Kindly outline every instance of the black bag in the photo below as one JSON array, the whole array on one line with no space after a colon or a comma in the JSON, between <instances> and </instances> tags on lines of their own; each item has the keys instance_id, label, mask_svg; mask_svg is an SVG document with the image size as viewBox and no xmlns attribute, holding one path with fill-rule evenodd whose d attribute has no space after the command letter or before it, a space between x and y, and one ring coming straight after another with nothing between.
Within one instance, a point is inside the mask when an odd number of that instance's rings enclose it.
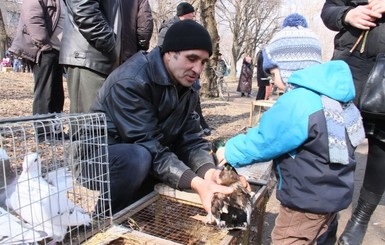
<instances>
[{"instance_id":1,"label":"black bag","mask_svg":"<svg viewBox=\"0 0 385 245\"><path fill-rule=\"evenodd\" d=\"M367 81L363 88L362 92L359 98L358 103L359 108L362 114L366 116L376 118L385 119L385 53L381 53L376 56L376 61L370 73Z\"/></svg>"}]
</instances>

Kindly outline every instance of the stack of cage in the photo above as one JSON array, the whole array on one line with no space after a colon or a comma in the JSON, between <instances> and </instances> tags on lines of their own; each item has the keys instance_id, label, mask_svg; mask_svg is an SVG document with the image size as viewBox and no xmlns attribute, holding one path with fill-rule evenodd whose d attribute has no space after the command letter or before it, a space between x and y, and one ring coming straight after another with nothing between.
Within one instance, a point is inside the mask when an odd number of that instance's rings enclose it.
<instances>
[{"instance_id":1,"label":"stack of cage","mask_svg":"<svg viewBox=\"0 0 385 245\"><path fill-rule=\"evenodd\" d=\"M88 114L53 114L0 120L0 244L18 244L35 243L44 244L56 242L62 242L66 244L79 244L88 239L94 234L109 227L112 221L112 213L110 209L110 201L106 117L102 114L92 113Z\"/></svg>"}]
</instances>

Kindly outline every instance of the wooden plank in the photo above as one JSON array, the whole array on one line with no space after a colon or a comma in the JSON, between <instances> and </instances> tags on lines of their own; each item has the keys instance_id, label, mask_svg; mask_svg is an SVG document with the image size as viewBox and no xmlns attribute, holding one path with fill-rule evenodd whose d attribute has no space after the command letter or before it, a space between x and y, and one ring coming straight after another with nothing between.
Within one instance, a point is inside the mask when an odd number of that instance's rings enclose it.
<instances>
[{"instance_id":1,"label":"wooden plank","mask_svg":"<svg viewBox=\"0 0 385 245\"><path fill-rule=\"evenodd\" d=\"M249 123L249 127L253 127L253 126L257 125L263 112L262 110L265 108L269 108L272 107L275 102L276 101L270 100L253 100L251 103L250 114Z\"/></svg>"},{"instance_id":2,"label":"wooden plank","mask_svg":"<svg viewBox=\"0 0 385 245\"><path fill-rule=\"evenodd\" d=\"M201 202L199 195L194 192L190 192L182 191L172 188L164 184L160 183L155 186L155 191L162 195L169 197L186 201L191 202L191 205L202 207Z\"/></svg>"},{"instance_id":3,"label":"wooden plank","mask_svg":"<svg viewBox=\"0 0 385 245\"><path fill-rule=\"evenodd\" d=\"M120 236L130 241L130 238L132 242L132 240L137 239L138 242L141 242L138 244L147 244L166 245L182 245L182 244L174 242L158 237L154 236L141 232L134 230L133 230L128 233L124 234L124 236Z\"/></svg>"}]
</instances>

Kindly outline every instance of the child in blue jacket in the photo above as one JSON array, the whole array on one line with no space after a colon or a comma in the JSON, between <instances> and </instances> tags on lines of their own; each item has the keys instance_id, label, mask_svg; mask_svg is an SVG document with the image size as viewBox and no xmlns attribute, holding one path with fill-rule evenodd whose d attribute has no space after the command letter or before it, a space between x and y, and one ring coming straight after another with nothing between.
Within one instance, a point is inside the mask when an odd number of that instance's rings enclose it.
<instances>
[{"instance_id":1,"label":"child in blue jacket","mask_svg":"<svg viewBox=\"0 0 385 245\"><path fill-rule=\"evenodd\" d=\"M355 147L365 138L360 113L352 102L355 95L355 91L351 73L347 64L342 61L330 61L323 64L315 65L293 72L287 81L293 89L282 95L271 108L263 114L259 126L249 129L247 133L238 135L227 141L225 147L218 149L217 156L220 163L228 162L235 167L239 167L273 159L278 181L277 188L277 198L281 203L280 211L272 234L272 244L309 244L315 241L327 228L328 223L332 220L337 212L348 207L352 199L354 183L354 172L356 163L354 155Z\"/></svg>"}]
</instances>

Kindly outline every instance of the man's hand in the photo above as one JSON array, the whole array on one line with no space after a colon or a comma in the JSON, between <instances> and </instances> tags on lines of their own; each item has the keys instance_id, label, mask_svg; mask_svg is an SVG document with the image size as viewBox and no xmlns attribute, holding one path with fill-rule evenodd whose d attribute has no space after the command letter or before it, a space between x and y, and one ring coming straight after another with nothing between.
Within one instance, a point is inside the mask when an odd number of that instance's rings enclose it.
<instances>
[{"instance_id":1,"label":"man's hand","mask_svg":"<svg viewBox=\"0 0 385 245\"><path fill-rule=\"evenodd\" d=\"M378 18L381 18L382 15L378 12L373 10L371 6L367 5L360 5L355 8L350 10L349 11L346 15L344 21L348 24L359 29L364 30L368 30L371 28L376 26L375 20ZM382 0L372 0L372 2L385 2ZM376 9L380 9L379 4L376 4Z\"/></svg>"},{"instance_id":2,"label":"man's hand","mask_svg":"<svg viewBox=\"0 0 385 245\"><path fill-rule=\"evenodd\" d=\"M200 198L204 209L205 209L207 213L211 213L211 202L214 195L214 193L222 193L226 195L227 195L233 192L232 188L216 184L216 183L210 180L205 180L199 177L194 177L192 181L191 186L194 191L196 191Z\"/></svg>"},{"instance_id":3,"label":"man's hand","mask_svg":"<svg viewBox=\"0 0 385 245\"><path fill-rule=\"evenodd\" d=\"M383 0L369 0L369 6L371 9L373 11L382 15L385 11L385 1ZM379 18L381 18L380 16Z\"/></svg>"}]
</instances>

